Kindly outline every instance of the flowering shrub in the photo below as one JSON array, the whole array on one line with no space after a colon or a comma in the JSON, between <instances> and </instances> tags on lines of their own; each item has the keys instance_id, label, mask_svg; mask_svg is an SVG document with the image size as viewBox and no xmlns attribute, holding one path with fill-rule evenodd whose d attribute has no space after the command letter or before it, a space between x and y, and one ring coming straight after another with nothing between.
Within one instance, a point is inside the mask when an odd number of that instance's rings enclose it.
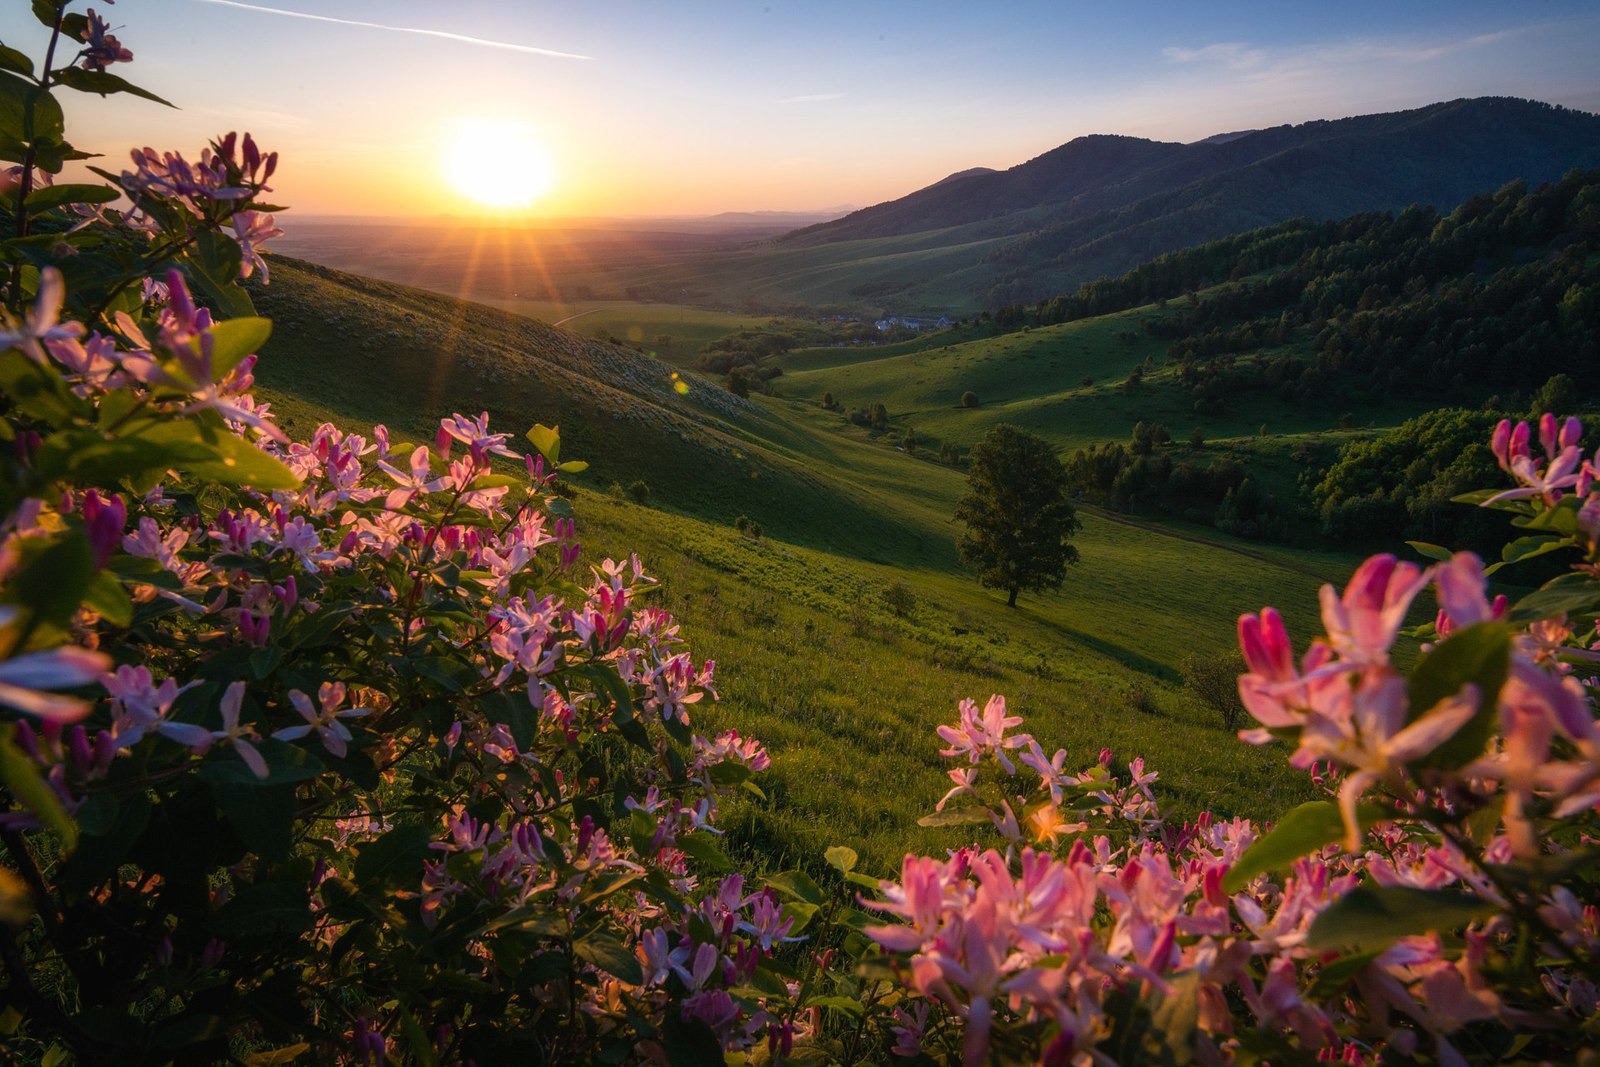
<instances>
[{"instance_id":1,"label":"flowering shrub","mask_svg":"<svg viewBox=\"0 0 1600 1067\"><path fill-rule=\"evenodd\" d=\"M1499 427L1492 448L1517 488L1474 495L1525 531L1494 565L1419 544L1431 567L1376 556L1322 600L1324 634L1300 658L1274 610L1240 620L1247 742L1283 742L1327 797L1295 808L1269 829L1241 819L1164 820L1142 760L1070 770L996 697L937 730L952 786L925 824L976 827L998 839L938 858L907 856L897 880L867 877L849 847L828 850L829 875L742 876L717 844L718 801L769 765L755 740L692 733L690 711L714 693L712 664L693 661L637 558L579 570L575 527L551 480L582 465L561 459L559 434L535 425L526 457L482 416L453 415L418 444L326 426L292 441L250 392L255 353L271 332L237 282L267 268L259 247L276 233L267 187L277 163L248 137L221 137L194 162L144 149L108 186L51 184L71 150L52 90L144 93L106 70L133 57L100 18L41 0L33 8L52 32L43 69L0 45L0 155L8 160L0 353L0 842L0 1035L24 1062L647 1062L1450 1063L1576 1058L1594 1038L1599 918L1592 881L1600 768L1590 670L1600 603L1600 493L1575 420ZM1490 570L1555 551L1577 551L1578 565L1513 605L1486 592ZM1390 654L1416 597L1431 588L1439 606L1414 669L1402 672Z\"/></svg>"}]
</instances>

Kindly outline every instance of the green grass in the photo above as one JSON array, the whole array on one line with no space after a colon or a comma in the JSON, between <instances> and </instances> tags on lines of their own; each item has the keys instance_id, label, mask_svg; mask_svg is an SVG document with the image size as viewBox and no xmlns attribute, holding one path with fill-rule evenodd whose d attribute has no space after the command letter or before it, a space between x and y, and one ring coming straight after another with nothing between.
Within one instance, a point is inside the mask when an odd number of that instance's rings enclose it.
<instances>
[{"instance_id":1,"label":"green grass","mask_svg":"<svg viewBox=\"0 0 1600 1067\"><path fill-rule=\"evenodd\" d=\"M991 337L933 335L901 349L809 349L788 354L780 360L785 372L776 385L783 396L815 404L828 392L845 408L884 402L895 424L914 428L918 436L968 447L996 423L1009 423L1044 436L1066 452L1101 441L1127 440L1136 421L1164 422L1180 442L1198 425L1209 441L1223 443L1268 436L1334 433L1347 413L1360 425L1393 425L1427 408L1424 398L1383 400L1349 412L1322 404L1291 405L1270 392L1246 392L1229 398L1222 413L1196 414L1193 397L1174 369L1163 365L1167 343L1143 332L1143 319L1163 313L1151 305L1121 313ZM1135 367L1145 368L1141 385L1127 393L1122 386ZM970 390L980 399L979 408L962 408L959 398Z\"/></svg>"},{"instance_id":2,"label":"green grass","mask_svg":"<svg viewBox=\"0 0 1600 1067\"><path fill-rule=\"evenodd\" d=\"M548 323L562 322L566 329L584 336L595 336L600 331L627 344L642 344L657 356L679 367L689 367L708 343L742 327L759 327L769 322L771 317L706 309L685 304L647 303L621 300L596 300L561 302L507 298L485 298L483 303ZM666 344L659 343L661 337L669 338Z\"/></svg>"},{"instance_id":3,"label":"green grass","mask_svg":"<svg viewBox=\"0 0 1600 1067\"><path fill-rule=\"evenodd\" d=\"M933 727L954 718L956 700L1004 692L1049 749L1065 747L1074 763L1087 764L1107 745L1124 759L1143 754L1161 774L1165 797L1180 811L1212 810L1270 817L1304 796L1305 785L1276 752L1243 746L1180 683L1184 655L1228 651L1237 614L1277 604L1302 642L1314 632L1316 586L1349 574L1354 558L1237 542L1206 529L1159 526L1085 510L1080 564L1057 593L1023 596L1015 611L960 571L950 513L965 484L960 472L892 448L811 402L790 398L734 399L693 377L687 399L673 392L664 363L483 307L280 261L263 310L281 320L258 369L261 391L297 434L328 418L356 428L381 420L403 436L422 437L441 413L487 408L501 429L560 421L565 455L595 462L574 501L589 560L636 549L663 581L662 598L682 619L697 655L716 659L724 700L700 711L703 722L760 736L775 754L766 804L739 805L730 814L736 840L776 862L812 862L831 842L851 843L876 871L890 870L904 850L955 844L958 832L917 829L915 821L947 787ZM976 340L946 350L923 338L882 357L785 375L856 373L888 390L947 389L885 371L979 355L1073 375L1108 347L1131 366L1143 353L1122 350L1112 323L1019 335L998 348ZM651 508L614 500L605 487L639 477L651 484ZM910 588L916 603L904 618L889 611L882 592L896 581ZM730 528L738 513L757 518L768 535L752 540ZM1060 431L1067 440L1116 424L1117 413L1088 428ZM949 417L995 417L989 406ZM1026 403L1020 382L1010 407Z\"/></svg>"}]
</instances>

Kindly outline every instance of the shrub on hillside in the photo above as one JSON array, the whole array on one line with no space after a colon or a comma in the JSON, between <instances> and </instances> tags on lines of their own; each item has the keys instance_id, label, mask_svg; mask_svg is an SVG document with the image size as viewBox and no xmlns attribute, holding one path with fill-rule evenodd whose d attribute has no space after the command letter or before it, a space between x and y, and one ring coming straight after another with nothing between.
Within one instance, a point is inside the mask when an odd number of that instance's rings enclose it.
<instances>
[{"instance_id":1,"label":"shrub on hillside","mask_svg":"<svg viewBox=\"0 0 1600 1067\"><path fill-rule=\"evenodd\" d=\"M1238 680L1240 661L1237 655L1204 655L1197 653L1190 653L1183 658L1181 666L1185 687L1207 706L1216 712L1222 725L1230 732L1237 731L1242 724L1245 712L1238 695Z\"/></svg>"},{"instance_id":2,"label":"shrub on hillside","mask_svg":"<svg viewBox=\"0 0 1600 1067\"><path fill-rule=\"evenodd\" d=\"M889 584L883 591L881 595L884 603L896 617L908 617L916 607L916 597L909 587L902 582L896 581Z\"/></svg>"}]
</instances>

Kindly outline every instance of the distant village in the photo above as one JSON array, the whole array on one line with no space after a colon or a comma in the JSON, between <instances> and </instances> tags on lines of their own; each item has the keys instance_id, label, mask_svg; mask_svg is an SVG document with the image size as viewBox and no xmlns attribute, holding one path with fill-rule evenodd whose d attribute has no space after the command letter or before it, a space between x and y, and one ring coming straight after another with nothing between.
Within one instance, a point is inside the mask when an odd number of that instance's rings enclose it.
<instances>
[{"instance_id":1,"label":"distant village","mask_svg":"<svg viewBox=\"0 0 1600 1067\"><path fill-rule=\"evenodd\" d=\"M874 320L873 326L882 334L898 329L914 332L938 329L948 329L955 324L954 320L942 316L935 320L893 316Z\"/></svg>"}]
</instances>

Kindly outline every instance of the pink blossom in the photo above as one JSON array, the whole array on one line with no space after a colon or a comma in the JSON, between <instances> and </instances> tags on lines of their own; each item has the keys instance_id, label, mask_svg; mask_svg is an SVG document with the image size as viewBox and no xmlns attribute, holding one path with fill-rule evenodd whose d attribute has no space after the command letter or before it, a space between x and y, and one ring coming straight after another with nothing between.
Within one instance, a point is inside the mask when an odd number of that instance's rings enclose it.
<instances>
[{"instance_id":1,"label":"pink blossom","mask_svg":"<svg viewBox=\"0 0 1600 1067\"><path fill-rule=\"evenodd\" d=\"M251 210L236 212L230 220L236 242L239 246L241 254L240 277L247 279L259 268L264 285L270 280L268 267L260 252L260 246L268 240L282 235L283 231L275 226L273 215Z\"/></svg>"},{"instance_id":2,"label":"pink blossom","mask_svg":"<svg viewBox=\"0 0 1600 1067\"><path fill-rule=\"evenodd\" d=\"M40 342L63 342L82 337L85 331L82 324L74 322L60 323L59 316L65 297L65 287L60 273L56 268L47 266L41 270L35 303L25 313L19 322L0 310L0 349L19 348L37 363L44 364L47 356Z\"/></svg>"},{"instance_id":3,"label":"pink blossom","mask_svg":"<svg viewBox=\"0 0 1600 1067\"><path fill-rule=\"evenodd\" d=\"M361 707L341 708L346 696L346 688L343 682L325 682L320 686L315 706L307 694L295 689L289 691L288 696L290 703L305 721L303 725L281 728L271 735L277 740L292 740L304 737L313 731L317 733L324 747L333 755L342 758L346 757L352 736L348 727L338 720L366 716L371 709Z\"/></svg>"},{"instance_id":4,"label":"pink blossom","mask_svg":"<svg viewBox=\"0 0 1600 1067\"><path fill-rule=\"evenodd\" d=\"M86 11L87 24L82 32L81 38L85 43L85 47L80 53L84 66L87 70L99 72L115 62L132 62L133 54L121 45L117 38L110 34L107 22L96 13L92 7Z\"/></svg>"},{"instance_id":5,"label":"pink blossom","mask_svg":"<svg viewBox=\"0 0 1600 1067\"><path fill-rule=\"evenodd\" d=\"M1415 596L1429 581L1431 574L1408 562L1398 562L1391 554L1372 556L1358 568L1341 597L1330 584L1323 586L1320 592L1323 619L1330 643L1345 665L1387 664L1389 650Z\"/></svg>"},{"instance_id":6,"label":"pink blossom","mask_svg":"<svg viewBox=\"0 0 1600 1067\"><path fill-rule=\"evenodd\" d=\"M223 729L211 732L212 741L231 745L257 778L266 779L270 773L268 766L252 742L260 737L253 727L240 724L239 719L247 683L237 680L228 686L220 703Z\"/></svg>"},{"instance_id":7,"label":"pink blossom","mask_svg":"<svg viewBox=\"0 0 1600 1067\"><path fill-rule=\"evenodd\" d=\"M104 654L65 644L55 649L31 652L0 661L0 704L51 722L71 722L82 718L91 709L87 701L47 691L87 685L99 678L111 663Z\"/></svg>"}]
</instances>

